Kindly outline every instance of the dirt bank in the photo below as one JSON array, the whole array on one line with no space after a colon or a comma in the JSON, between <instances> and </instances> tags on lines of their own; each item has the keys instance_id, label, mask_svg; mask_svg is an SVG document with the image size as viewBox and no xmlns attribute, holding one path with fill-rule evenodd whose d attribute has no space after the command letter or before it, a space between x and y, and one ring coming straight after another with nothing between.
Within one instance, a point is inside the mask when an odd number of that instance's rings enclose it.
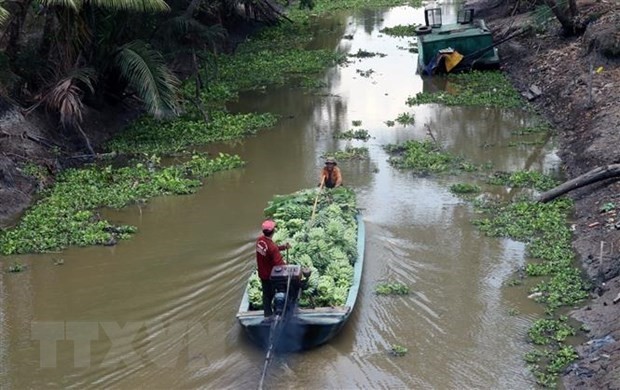
<instances>
[{"instance_id":1,"label":"dirt bank","mask_svg":"<svg viewBox=\"0 0 620 390\"><path fill-rule=\"evenodd\" d=\"M560 24L554 21L543 31L515 38L500 47L503 67L519 91L526 91L535 84L543 94L531 103L559 130L560 154L567 179L573 178L598 166L620 162L620 43L620 5L611 1L582 1L577 3L583 17L594 19L583 36L568 38L560 36ZM569 194L575 201L574 230L574 247L578 260L593 283L591 298L583 307L573 310L571 315L588 326L590 340L577 348L581 358L564 373L563 380L565 388L620 389L620 302L613 304L620 291L620 182L612 180L607 182L595 184ZM488 7L480 10L496 37L506 36L530 23L528 15L505 16L513 14L514 10Z\"/></svg>"}]
</instances>

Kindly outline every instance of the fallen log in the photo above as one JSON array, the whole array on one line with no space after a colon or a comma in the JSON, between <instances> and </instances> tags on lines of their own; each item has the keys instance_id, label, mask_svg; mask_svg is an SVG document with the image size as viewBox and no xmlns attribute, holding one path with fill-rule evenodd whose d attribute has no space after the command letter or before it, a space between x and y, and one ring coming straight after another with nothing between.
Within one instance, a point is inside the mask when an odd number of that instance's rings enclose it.
<instances>
[{"instance_id":1,"label":"fallen log","mask_svg":"<svg viewBox=\"0 0 620 390\"><path fill-rule=\"evenodd\" d=\"M537 199L538 202L543 203L550 201L562 195L575 189L580 188L593 183L616 177L620 177L620 164L611 164L606 166L598 167L586 173L568 181L548 191L541 194Z\"/></svg>"}]
</instances>

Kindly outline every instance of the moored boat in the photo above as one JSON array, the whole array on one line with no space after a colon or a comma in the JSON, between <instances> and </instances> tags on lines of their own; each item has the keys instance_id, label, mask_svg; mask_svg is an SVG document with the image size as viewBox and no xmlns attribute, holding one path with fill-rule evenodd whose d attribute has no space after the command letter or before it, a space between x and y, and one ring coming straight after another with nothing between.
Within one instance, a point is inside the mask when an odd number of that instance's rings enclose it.
<instances>
[{"instance_id":1,"label":"moored boat","mask_svg":"<svg viewBox=\"0 0 620 390\"><path fill-rule=\"evenodd\" d=\"M442 24L441 8L425 9L425 25L416 28L416 33L418 40L418 73L428 75L453 72L464 70L494 68L499 66L500 61L497 49L494 44L492 34L482 19L473 19L473 9L464 9L459 11L456 24Z\"/></svg>"},{"instance_id":2,"label":"moored boat","mask_svg":"<svg viewBox=\"0 0 620 390\"><path fill-rule=\"evenodd\" d=\"M360 286L364 261L365 237L364 223L361 216L358 212L354 217L356 228L355 258L352 267L351 283L345 298L332 305L319 304L313 305L293 305L291 313L283 323L278 335L275 348L280 350L295 351L313 348L325 343L335 336L342 328L349 318L355 306ZM263 310L252 303L251 283L247 283L237 314L238 321L253 342L265 348L269 347L272 323L264 320Z\"/></svg>"}]
</instances>

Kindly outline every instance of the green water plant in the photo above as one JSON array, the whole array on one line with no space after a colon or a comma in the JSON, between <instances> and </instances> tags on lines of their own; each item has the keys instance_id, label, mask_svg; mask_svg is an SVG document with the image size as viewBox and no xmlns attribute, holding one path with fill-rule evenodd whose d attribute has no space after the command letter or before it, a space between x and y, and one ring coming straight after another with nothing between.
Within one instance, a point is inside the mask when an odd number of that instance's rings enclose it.
<instances>
[{"instance_id":1,"label":"green water plant","mask_svg":"<svg viewBox=\"0 0 620 390\"><path fill-rule=\"evenodd\" d=\"M517 108L522 107L524 103L518 93L504 74L497 71L491 71L483 72L476 71L471 72L445 76L450 84L450 89L438 92L420 92L414 97L407 98L407 104L411 106L421 104L436 103L451 106L475 106L505 108Z\"/></svg>"},{"instance_id":2,"label":"green water plant","mask_svg":"<svg viewBox=\"0 0 620 390\"><path fill-rule=\"evenodd\" d=\"M498 203L480 202L475 204L476 209L487 216L473 222L485 233L492 236L509 237L526 243L527 254L534 259L525 266L526 276L542 277L539 283L531 289L538 301L546 305L547 318L536 320L528 332L528 336L533 344L542 346L544 357L531 366L538 383L543 386L555 386L559 372L569 364L576 356L570 351L574 351L566 342L568 337L573 335L577 332L567 321L566 316L556 316L557 309L563 306L571 306L587 298L589 286L582 276L580 270L573 265L573 254L571 244L571 232L566 221L572 208L572 201L564 197L547 203L538 203L524 197L507 204ZM532 360L532 356L527 355L525 359Z\"/></svg>"},{"instance_id":3,"label":"green water plant","mask_svg":"<svg viewBox=\"0 0 620 390\"><path fill-rule=\"evenodd\" d=\"M384 57L387 55L386 54L378 52L371 52L364 50L360 49L359 48L357 52L352 54L348 54L348 57L359 58L370 58L378 56L379 57Z\"/></svg>"},{"instance_id":4,"label":"green water plant","mask_svg":"<svg viewBox=\"0 0 620 390\"><path fill-rule=\"evenodd\" d=\"M339 150L329 155L333 156L336 159L340 161L345 160L365 160L369 159L369 152L367 147L346 147L345 150Z\"/></svg>"},{"instance_id":5,"label":"green water plant","mask_svg":"<svg viewBox=\"0 0 620 390\"><path fill-rule=\"evenodd\" d=\"M17 261L14 261L12 264L11 263L7 269L7 271L10 273L20 273L26 270L26 266L21 263Z\"/></svg>"},{"instance_id":6,"label":"green water plant","mask_svg":"<svg viewBox=\"0 0 620 390\"><path fill-rule=\"evenodd\" d=\"M149 162L137 162L132 165L118 168L110 166L89 166L82 169L70 169L63 172L58 176L55 186L43 192L40 200L29 209L14 228L0 230L0 253L6 255L21 253L45 252L59 250L69 246L108 245L114 244L117 240L127 238L136 231L135 227L124 225L116 225L102 218L97 209L105 207L118 208L137 202L143 202L154 196L169 194L188 194L194 192L201 184L201 179L219 171L236 168L245 164L238 156L222 154L213 158L202 154L195 154L187 161L175 165L162 167L156 166ZM158 161L154 157L148 161Z\"/></svg>"},{"instance_id":7,"label":"green water plant","mask_svg":"<svg viewBox=\"0 0 620 390\"><path fill-rule=\"evenodd\" d=\"M229 141L256 134L261 129L272 127L278 119L274 114L264 113L231 114L223 111L213 111L210 120L207 124L201 119L178 118L170 121L160 121L145 117L134 123L127 129L111 140L107 145L107 149L113 151L132 154L141 153L170 154L185 151L190 147L203 145L213 142Z\"/></svg>"},{"instance_id":8,"label":"green water plant","mask_svg":"<svg viewBox=\"0 0 620 390\"><path fill-rule=\"evenodd\" d=\"M400 282L380 282L375 287L375 293L378 295L407 295L410 291L409 286Z\"/></svg>"},{"instance_id":9,"label":"green water plant","mask_svg":"<svg viewBox=\"0 0 620 390\"><path fill-rule=\"evenodd\" d=\"M478 185L473 184L469 183L457 183L450 186L450 190L452 193L459 194L475 194L480 193L481 189Z\"/></svg>"},{"instance_id":10,"label":"green water plant","mask_svg":"<svg viewBox=\"0 0 620 390\"><path fill-rule=\"evenodd\" d=\"M398 25L391 27L385 27L379 31L388 35L400 37L404 37L408 36L411 37L416 36L416 28L421 25L417 24L411 24L407 25Z\"/></svg>"},{"instance_id":11,"label":"green water plant","mask_svg":"<svg viewBox=\"0 0 620 390\"><path fill-rule=\"evenodd\" d=\"M370 139L371 137L367 129L358 129L356 130L349 130L345 132L339 133L338 133L333 137L339 139L353 140L353 139L357 140L366 141Z\"/></svg>"},{"instance_id":12,"label":"green water plant","mask_svg":"<svg viewBox=\"0 0 620 390\"><path fill-rule=\"evenodd\" d=\"M390 349L390 354L394 356L399 356L397 357L404 356L408 351L409 350L405 347L401 345L395 344L393 344Z\"/></svg>"},{"instance_id":13,"label":"green water plant","mask_svg":"<svg viewBox=\"0 0 620 390\"><path fill-rule=\"evenodd\" d=\"M556 179L548 175L535 171L498 172L493 172L493 175L489 177L487 181L489 184L523 188L533 188L539 191L547 191L557 186L560 182Z\"/></svg>"},{"instance_id":14,"label":"green water plant","mask_svg":"<svg viewBox=\"0 0 620 390\"><path fill-rule=\"evenodd\" d=\"M390 155L388 160L390 164L398 168L405 169L410 169L418 173L442 173L452 171L469 171L477 169L474 165L465 162L463 158L455 156L440 149L437 144L429 140L422 141L411 140L398 144L390 144L383 147Z\"/></svg>"},{"instance_id":15,"label":"green water plant","mask_svg":"<svg viewBox=\"0 0 620 390\"><path fill-rule=\"evenodd\" d=\"M405 126L407 125L411 125L415 123L415 118L413 114L407 113L403 113L399 114L395 120L398 123Z\"/></svg>"}]
</instances>

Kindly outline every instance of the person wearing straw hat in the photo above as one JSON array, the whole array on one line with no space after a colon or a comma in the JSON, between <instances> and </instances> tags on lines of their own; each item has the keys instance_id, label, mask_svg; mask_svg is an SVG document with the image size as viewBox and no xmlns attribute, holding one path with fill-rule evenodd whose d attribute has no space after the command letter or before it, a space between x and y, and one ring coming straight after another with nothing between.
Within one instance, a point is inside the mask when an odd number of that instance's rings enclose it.
<instances>
[{"instance_id":1,"label":"person wearing straw hat","mask_svg":"<svg viewBox=\"0 0 620 390\"><path fill-rule=\"evenodd\" d=\"M272 302L274 295L274 290L270 280L271 271L274 266L286 264L282 257L280 251L291 247L289 243L278 246L271 240L277 226L274 220L268 219L261 224L262 234L256 241L256 258L258 270L258 275L262 285L263 299L263 307L265 320L273 315Z\"/></svg>"},{"instance_id":2,"label":"person wearing straw hat","mask_svg":"<svg viewBox=\"0 0 620 390\"><path fill-rule=\"evenodd\" d=\"M330 188L338 187L342 185L342 175L340 170L335 159L331 157L327 157L325 162L325 166L321 172L321 182L320 186L324 185L325 187Z\"/></svg>"}]
</instances>

